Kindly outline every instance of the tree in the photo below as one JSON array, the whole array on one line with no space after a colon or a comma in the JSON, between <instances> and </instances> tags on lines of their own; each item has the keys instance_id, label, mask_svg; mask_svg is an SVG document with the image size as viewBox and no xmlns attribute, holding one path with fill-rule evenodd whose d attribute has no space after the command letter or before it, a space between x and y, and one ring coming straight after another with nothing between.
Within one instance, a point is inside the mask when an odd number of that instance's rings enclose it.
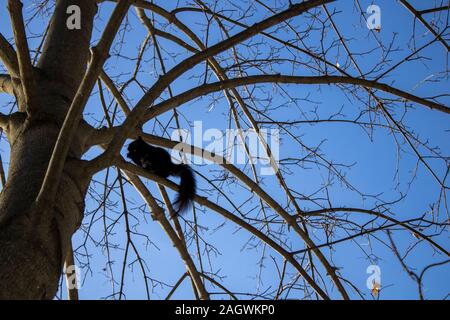
<instances>
[{"instance_id":1,"label":"tree","mask_svg":"<svg viewBox=\"0 0 450 320\"><path fill-rule=\"evenodd\" d=\"M384 257L390 257L418 287L418 297L425 298L424 275L440 269L449 261L447 185L449 166L442 126L448 118L448 69L442 56L448 55L448 3L435 1L434 6L419 9L418 5L402 0L388 8L371 7L367 14L360 1L311 0L302 2L270 1L181 1L173 2L133 1L37 0L21 2L8 0L10 30L3 27L0 39L0 59L4 67L0 80L0 91L10 97L3 102L0 124L7 137L10 150L3 169L0 202L0 298L52 299L57 295L64 263L69 267L75 263L88 271L100 266L89 261L94 253L105 258L104 268L112 285L111 298L126 298L125 280L130 268L136 268L147 296L160 289L171 297L189 278L194 296L203 299L219 297L294 298L320 299L368 297L349 267L334 262L336 257L362 255L374 266ZM191 164L199 182L194 208L184 216L172 216L171 198L178 185L132 164L120 155L128 139L140 137L154 145L176 150L185 160L192 154L212 163ZM211 215L219 217L208 226L220 230L225 222L248 241L244 247L260 256L257 288L242 292L230 289L214 258L233 239L223 240L218 248L209 241L211 233L204 224ZM152 276L146 247L159 244L144 230L148 224L158 224L179 256L168 264L184 264L185 273L172 275L170 283ZM196 120L208 127L235 129L235 139L221 150L195 145L185 134L173 139L171 131L191 128ZM366 161L364 172L346 155L346 146L333 146L340 136L350 144L373 147L372 139L381 142L376 159ZM409 15L408 26L386 33L380 15ZM237 146L246 153L244 164L225 157L225 148ZM380 190L376 176L393 175L392 185ZM375 279L372 283L372 295L377 296L385 288ZM265 288L262 273L270 265L270 285ZM370 172L380 161L388 163L380 172ZM250 132L258 138L256 146L244 135ZM368 174L373 180L365 184L357 179ZM417 185L424 196L419 201L414 195ZM278 160L276 133L280 138L280 156ZM353 150L355 159L367 151ZM409 261L418 252L422 261ZM368 246L361 246L360 239L368 239Z\"/></svg>"}]
</instances>

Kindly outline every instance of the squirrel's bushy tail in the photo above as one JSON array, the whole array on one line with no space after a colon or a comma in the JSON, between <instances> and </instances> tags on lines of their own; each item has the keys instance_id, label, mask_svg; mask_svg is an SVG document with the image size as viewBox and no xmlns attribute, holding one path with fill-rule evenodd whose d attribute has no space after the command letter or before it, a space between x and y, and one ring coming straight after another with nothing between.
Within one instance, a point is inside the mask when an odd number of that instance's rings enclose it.
<instances>
[{"instance_id":1,"label":"squirrel's bushy tail","mask_svg":"<svg viewBox=\"0 0 450 320\"><path fill-rule=\"evenodd\" d=\"M187 209L188 209L191 204L196 192L196 181L193 173L191 168L187 165L183 164L178 164L174 166L174 174L180 177L180 188L177 197L175 201L175 206L176 214L181 214Z\"/></svg>"}]
</instances>

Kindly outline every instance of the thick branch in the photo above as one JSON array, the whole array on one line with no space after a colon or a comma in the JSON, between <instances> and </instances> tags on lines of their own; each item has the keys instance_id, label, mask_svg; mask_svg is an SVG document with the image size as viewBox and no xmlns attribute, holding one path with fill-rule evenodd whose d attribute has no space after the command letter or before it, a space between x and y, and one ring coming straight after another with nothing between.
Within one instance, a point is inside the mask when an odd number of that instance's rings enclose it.
<instances>
[{"instance_id":1,"label":"thick branch","mask_svg":"<svg viewBox=\"0 0 450 320\"><path fill-rule=\"evenodd\" d=\"M0 32L0 59L3 63L11 76L18 78L20 73L19 71L19 67L15 50L14 49L11 45L4 37Z\"/></svg>"},{"instance_id":2,"label":"thick branch","mask_svg":"<svg viewBox=\"0 0 450 320\"><path fill-rule=\"evenodd\" d=\"M203 85L187 91L148 109L143 119L147 121L173 108L175 108L187 102L203 95L225 89L244 85L260 83L267 83L271 82L278 83L307 84L351 84L380 90L397 96L426 106L432 109L438 110L445 113L450 114L450 108L446 106L421 98L401 90L397 89L385 84L374 81L358 78L339 76L297 76L275 75L258 75L228 80L204 85Z\"/></svg>"},{"instance_id":3,"label":"thick branch","mask_svg":"<svg viewBox=\"0 0 450 320\"><path fill-rule=\"evenodd\" d=\"M249 84L276 82L277 83L306 84L350 84L359 85L370 88L378 89L426 106L445 113L450 114L450 108L446 106L421 98L385 84L374 81L357 78L338 76L309 76L305 77L299 76L271 75L258 75L234 79L206 84L189 90L148 109L143 117L143 121L147 121L160 115L189 101L204 95L221 90ZM101 144L110 142L114 135L118 134L121 130L122 126L110 128L100 130L93 134L89 142L89 146ZM136 132L130 132L126 138L131 138L136 136Z\"/></svg>"},{"instance_id":4,"label":"thick branch","mask_svg":"<svg viewBox=\"0 0 450 320\"><path fill-rule=\"evenodd\" d=\"M21 1L13 0L8 0L8 9L10 14L10 18L12 23L15 42L17 50L17 55L21 81L25 96L25 100L30 107L29 101L34 98L35 84L33 66L32 66L24 23L22 13L22 5Z\"/></svg>"},{"instance_id":5,"label":"thick branch","mask_svg":"<svg viewBox=\"0 0 450 320\"><path fill-rule=\"evenodd\" d=\"M38 207L53 202L58 187L61 174L64 167L66 157L73 137L77 128L82 115L82 111L89 97L93 87L102 69L104 63L108 57L109 50L121 23L131 4L131 0L121 0L115 9L107 25L97 46L93 48L92 60L83 80L71 105L60 132L40 191L37 200Z\"/></svg>"},{"instance_id":6,"label":"thick branch","mask_svg":"<svg viewBox=\"0 0 450 320\"><path fill-rule=\"evenodd\" d=\"M64 95L68 99L72 99L76 92L83 78L89 59L89 51L95 15L97 11L97 6L94 1L76 0L58 0L56 5L48 27L48 34L45 40L42 53L37 64L47 78L52 80L53 85L60 95ZM75 4L80 10L80 29L72 28L68 28L68 19L72 16L67 13L67 9Z\"/></svg>"}]
</instances>

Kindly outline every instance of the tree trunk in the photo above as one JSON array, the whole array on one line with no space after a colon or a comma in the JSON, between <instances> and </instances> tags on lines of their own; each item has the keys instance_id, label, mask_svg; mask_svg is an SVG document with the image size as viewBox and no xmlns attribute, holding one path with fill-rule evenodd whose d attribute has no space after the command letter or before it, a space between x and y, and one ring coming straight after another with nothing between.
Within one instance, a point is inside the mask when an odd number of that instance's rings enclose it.
<instances>
[{"instance_id":1,"label":"tree trunk","mask_svg":"<svg viewBox=\"0 0 450 320\"><path fill-rule=\"evenodd\" d=\"M90 180L83 171L82 151L87 132L80 129L72 142L59 185L55 203L45 204L46 209L36 210L35 201L40 189L60 130L68 109L83 78L89 58L89 50L94 17L97 9L96 1L74 0L57 0L42 54L37 65L33 70L36 86L32 105L25 105L26 100L22 95L20 88L14 87L20 111L27 111L16 115L10 122L7 132L11 150L10 162L7 182L0 195L0 299L52 299L56 294L65 256L72 236L81 223L84 211L84 200ZM72 30L66 27L67 8L75 4L81 8L81 29Z\"/></svg>"},{"instance_id":2,"label":"tree trunk","mask_svg":"<svg viewBox=\"0 0 450 320\"><path fill-rule=\"evenodd\" d=\"M0 299L18 298L23 299L50 299L55 296L63 262L71 237L81 223L84 210L84 200L89 182L83 175L80 157L81 156L79 144L72 148L71 156L67 161L58 191L57 200L53 205L49 205L45 211L37 212L33 209L33 205L42 183L54 145L58 135L59 128L55 123L39 120L27 120L16 130L20 132L13 140L11 148L11 158L7 183L0 196Z\"/></svg>"}]
</instances>

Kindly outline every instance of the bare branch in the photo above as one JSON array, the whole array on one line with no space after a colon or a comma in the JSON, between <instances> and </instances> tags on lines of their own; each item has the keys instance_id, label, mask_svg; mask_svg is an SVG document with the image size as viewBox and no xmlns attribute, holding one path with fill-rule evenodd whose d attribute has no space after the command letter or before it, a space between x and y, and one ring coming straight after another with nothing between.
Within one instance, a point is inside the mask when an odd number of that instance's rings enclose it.
<instances>
[{"instance_id":1,"label":"bare branch","mask_svg":"<svg viewBox=\"0 0 450 320\"><path fill-rule=\"evenodd\" d=\"M32 66L25 29L22 13L22 8L23 6L21 1L13 0L8 0L8 8L13 27L14 38L17 50L17 57L20 73L21 84L25 95L25 100L29 108L33 108L33 103L29 102L34 99L36 86L34 76L33 66Z\"/></svg>"},{"instance_id":2,"label":"bare branch","mask_svg":"<svg viewBox=\"0 0 450 320\"><path fill-rule=\"evenodd\" d=\"M20 76L19 65L17 60L17 56L15 51L11 44L7 41L1 33L0 34L0 59L3 63L10 74L12 76L17 78Z\"/></svg>"},{"instance_id":3,"label":"bare branch","mask_svg":"<svg viewBox=\"0 0 450 320\"><path fill-rule=\"evenodd\" d=\"M217 91L242 85L262 83L281 83L304 84L354 84L369 88L377 89L420 104L445 113L450 114L450 108L446 106L419 97L390 86L386 84L364 79L340 76L309 76L305 77L301 76L271 75L259 75L253 76L245 77L212 83L203 85L187 91L161 103L154 106L148 110L143 118L147 121L171 109L179 106L184 103L206 94Z\"/></svg>"},{"instance_id":4,"label":"bare branch","mask_svg":"<svg viewBox=\"0 0 450 320\"><path fill-rule=\"evenodd\" d=\"M401 3L413 14L415 18L419 20L424 26L434 37L440 41L442 45L446 48L447 52L449 52L450 50L450 46L445 39L442 38L441 34L438 34L431 26L422 16L422 12L418 11L406 0L400 0L400 4ZM429 10L424 13L429 12L433 12ZM447 9L450 7L446 7ZM438 11L441 10L440 8Z\"/></svg>"}]
</instances>

